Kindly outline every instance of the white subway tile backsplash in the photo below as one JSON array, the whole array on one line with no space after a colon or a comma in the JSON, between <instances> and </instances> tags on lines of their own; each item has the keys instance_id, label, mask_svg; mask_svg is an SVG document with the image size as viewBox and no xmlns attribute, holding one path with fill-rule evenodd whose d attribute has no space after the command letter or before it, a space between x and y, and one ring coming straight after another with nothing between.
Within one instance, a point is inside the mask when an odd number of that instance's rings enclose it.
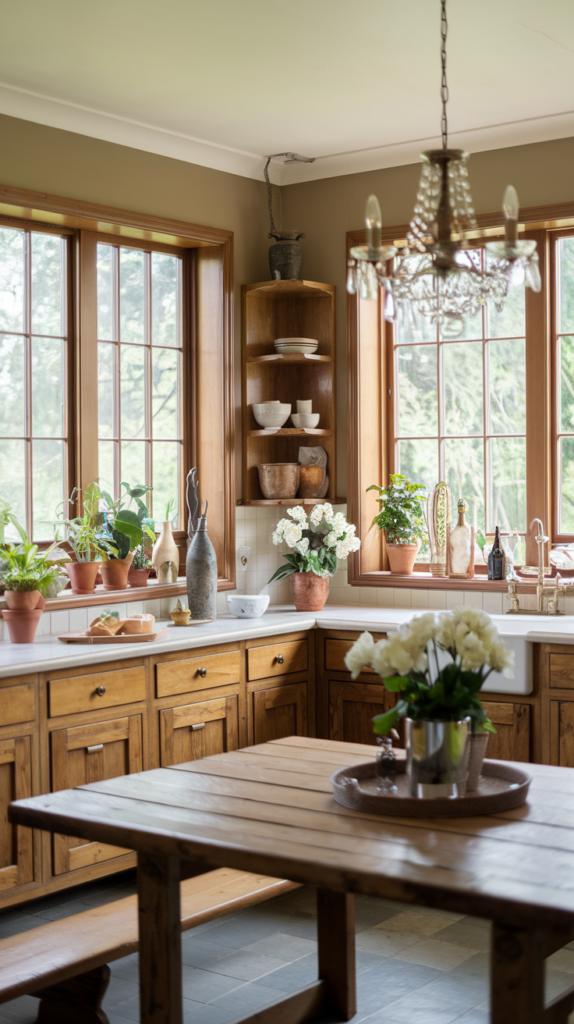
<instances>
[{"instance_id":1,"label":"white subway tile backsplash","mask_svg":"<svg viewBox=\"0 0 574 1024\"><path fill-rule=\"evenodd\" d=\"M433 590L428 590L428 608L434 610L447 610L447 591L443 590Z\"/></svg>"},{"instance_id":2,"label":"white subway tile backsplash","mask_svg":"<svg viewBox=\"0 0 574 1024\"><path fill-rule=\"evenodd\" d=\"M483 595L481 591L464 591L464 605L470 607L482 610L483 608Z\"/></svg>"},{"instance_id":3,"label":"white subway tile backsplash","mask_svg":"<svg viewBox=\"0 0 574 1024\"><path fill-rule=\"evenodd\" d=\"M58 611L54 611L50 613L51 623L51 633L55 635L68 632L70 631L69 618L69 612L66 610L60 610Z\"/></svg>"},{"instance_id":4,"label":"white subway tile backsplash","mask_svg":"<svg viewBox=\"0 0 574 1024\"><path fill-rule=\"evenodd\" d=\"M483 592L482 596L483 600L482 606L484 611L490 614L502 614L506 609L505 595L499 592Z\"/></svg>"},{"instance_id":5,"label":"white subway tile backsplash","mask_svg":"<svg viewBox=\"0 0 574 1024\"><path fill-rule=\"evenodd\" d=\"M88 625L88 615L92 610L88 608L69 609L69 631L74 632L87 629ZM92 621L93 616L90 620Z\"/></svg>"},{"instance_id":6,"label":"white subway tile backsplash","mask_svg":"<svg viewBox=\"0 0 574 1024\"><path fill-rule=\"evenodd\" d=\"M464 591L454 591L450 590L445 593L447 593L447 609L459 608L464 606Z\"/></svg>"},{"instance_id":7,"label":"white subway tile backsplash","mask_svg":"<svg viewBox=\"0 0 574 1024\"><path fill-rule=\"evenodd\" d=\"M411 592L411 603L413 608L422 609L428 609L429 605L429 591L422 589L413 589Z\"/></svg>"},{"instance_id":8,"label":"white subway tile backsplash","mask_svg":"<svg viewBox=\"0 0 574 1024\"><path fill-rule=\"evenodd\" d=\"M395 608L412 608L411 594L411 590L407 588L393 588L393 599Z\"/></svg>"}]
</instances>

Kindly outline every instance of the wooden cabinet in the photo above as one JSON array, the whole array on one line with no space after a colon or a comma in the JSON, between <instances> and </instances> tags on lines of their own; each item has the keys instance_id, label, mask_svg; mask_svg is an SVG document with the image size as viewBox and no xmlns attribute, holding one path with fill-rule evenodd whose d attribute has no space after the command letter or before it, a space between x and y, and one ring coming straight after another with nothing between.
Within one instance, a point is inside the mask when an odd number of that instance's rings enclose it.
<instances>
[{"instance_id":1,"label":"wooden cabinet","mask_svg":"<svg viewBox=\"0 0 574 1024\"><path fill-rule=\"evenodd\" d=\"M96 711L145 700L145 670L144 665L64 678L53 679L49 681L49 701L50 717L55 717L90 711Z\"/></svg>"},{"instance_id":2,"label":"wooden cabinet","mask_svg":"<svg viewBox=\"0 0 574 1024\"><path fill-rule=\"evenodd\" d=\"M33 835L32 830L11 824L8 820L8 806L12 800L25 798L32 795L32 737L27 735L0 740L0 892L4 892L33 881L34 875L33 850ZM1 689L2 698L6 695L8 689L18 690L18 687Z\"/></svg>"},{"instance_id":3,"label":"wooden cabinet","mask_svg":"<svg viewBox=\"0 0 574 1024\"><path fill-rule=\"evenodd\" d=\"M552 700L550 704L550 763L564 767L574 768L574 701L564 701Z\"/></svg>"},{"instance_id":4,"label":"wooden cabinet","mask_svg":"<svg viewBox=\"0 0 574 1024\"><path fill-rule=\"evenodd\" d=\"M56 730L51 735L51 755L52 791L70 788L143 770L142 733L142 715L132 715L112 720ZM53 835L53 871L57 875L119 856L127 851L102 843L81 841L62 835Z\"/></svg>"},{"instance_id":5,"label":"wooden cabinet","mask_svg":"<svg viewBox=\"0 0 574 1024\"><path fill-rule=\"evenodd\" d=\"M251 694L252 710L252 725L250 742L254 744L264 743L290 735L308 736L308 681L299 681L253 690Z\"/></svg>"},{"instance_id":6,"label":"wooden cabinet","mask_svg":"<svg viewBox=\"0 0 574 1024\"><path fill-rule=\"evenodd\" d=\"M483 701L486 712L496 729L496 733L491 733L488 740L487 757L491 759L528 762L532 759L531 742L531 705L526 703L508 703L493 701L483 695Z\"/></svg>"},{"instance_id":7,"label":"wooden cabinet","mask_svg":"<svg viewBox=\"0 0 574 1024\"><path fill-rule=\"evenodd\" d=\"M160 713L160 754L162 767L184 762L219 753L237 749L239 716L238 706L239 696L235 695L202 701L173 708L164 709Z\"/></svg>"},{"instance_id":8,"label":"wooden cabinet","mask_svg":"<svg viewBox=\"0 0 574 1024\"><path fill-rule=\"evenodd\" d=\"M368 683L334 680L328 682L329 694L329 738L348 742L376 744L372 720L374 716L389 710L395 705L395 697L384 688L382 681L378 683Z\"/></svg>"},{"instance_id":9,"label":"wooden cabinet","mask_svg":"<svg viewBox=\"0 0 574 1024\"><path fill-rule=\"evenodd\" d=\"M241 656L239 650L220 653L205 653L195 657L161 662L156 665L156 694L158 698L202 690L208 688L238 683L241 677Z\"/></svg>"},{"instance_id":10,"label":"wooden cabinet","mask_svg":"<svg viewBox=\"0 0 574 1024\"><path fill-rule=\"evenodd\" d=\"M308 641L304 639L287 642L279 640L267 645L247 648L247 677L249 681L278 676L282 676L291 673L306 671L308 667Z\"/></svg>"}]
</instances>

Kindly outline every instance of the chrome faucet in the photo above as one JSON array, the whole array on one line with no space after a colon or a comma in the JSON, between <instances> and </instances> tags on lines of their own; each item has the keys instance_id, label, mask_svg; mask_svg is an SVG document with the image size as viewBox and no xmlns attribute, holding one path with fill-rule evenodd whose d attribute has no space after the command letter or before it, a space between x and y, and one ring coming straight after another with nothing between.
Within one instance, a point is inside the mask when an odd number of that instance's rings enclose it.
<instances>
[{"instance_id":1,"label":"chrome faucet","mask_svg":"<svg viewBox=\"0 0 574 1024\"><path fill-rule=\"evenodd\" d=\"M558 598L574 592L574 580L563 582L559 574L553 579L545 581L544 548L545 544L549 542L549 537L545 535L543 523L539 518L534 518L530 525L531 531L537 523L537 533L535 539L538 546L538 565L536 593L537 597L537 606L536 610L521 608L516 588L517 582L521 582L513 567L508 576L508 593L507 598L510 604L507 614L530 614L553 615L564 614L558 611Z\"/></svg>"}]
</instances>

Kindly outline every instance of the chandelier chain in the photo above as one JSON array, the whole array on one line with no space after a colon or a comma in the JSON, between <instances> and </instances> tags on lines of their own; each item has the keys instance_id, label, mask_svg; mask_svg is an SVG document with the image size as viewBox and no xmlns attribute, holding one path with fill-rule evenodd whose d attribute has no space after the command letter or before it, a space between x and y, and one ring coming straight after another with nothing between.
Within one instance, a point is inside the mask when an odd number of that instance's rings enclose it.
<instances>
[{"instance_id":1,"label":"chandelier chain","mask_svg":"<svg viewBox=\"0 0 574 1024\"><path fill-rule=\"evenodd\" d=\"M447 105L449 96L447 80L447 72L446 65L447 59L446 46L448 26L446 12L446 0L441 0L441 56L442 76L441 85L442 117L441 124L443 149L447 149L448 145L447 110Z\"/></svg>"}]
</instances>

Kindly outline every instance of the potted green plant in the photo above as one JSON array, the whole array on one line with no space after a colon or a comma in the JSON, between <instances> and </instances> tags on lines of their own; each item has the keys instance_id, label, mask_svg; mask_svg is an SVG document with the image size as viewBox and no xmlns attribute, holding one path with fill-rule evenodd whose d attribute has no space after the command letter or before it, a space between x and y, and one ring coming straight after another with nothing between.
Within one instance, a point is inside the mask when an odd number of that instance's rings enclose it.
<instances>
[{"instance_id":1,"label":"potted green plant","mask_svg":"<svg viewBox=\"0 0 574 1024\"><path fill-rule=\"evenodd\" d=\"M285 554L286 564L281 565L269 580L270 584L290 577L294 604L298 611L318 611L325 605L329 590L329 578L335 573L338 560L346 560L349 554L359 549L360 541L355 535L355 526L348 523L343 513L335 513L330 503L316 504L308 516L302 505L287 510L290 519L284 518L278 522L272 538L275 545L285 543L294 550L292 554Z\"/></svg>"},{"instance_id":2,"label":"potted green plant","mask_svg":"<svg viewBox=\"0 0 574 1024\"><path fill-rule=\"evenodd\" d=\"M390 484L385 489L373 483L366 491L377 491L379 511L371 523L371 529L375 524L385 532L391 574L412 575L414 565L421 540L427 533L425 518L425 487L421 484L414 484L401 474L390 474Z\"/></svg>"},{"instance_id":3,"label":"potted green plant","mask_svg":"<svg viewBox=\"0 0 574 1024\"><path fill-rule=\"evenodd\" d=\"M32 544L27 539L18 545L5 544L0 547L0 557L9 566L2 574L2 580L5 590L5 597L8 608L2 611L2 615L8 626L11 642L16 643L29 643L33 642L40 617L45 606L43 595L48 587L58 576L58 567L47 562L47 556L52 548L40 553L36 544Z\"/></svg>"},{"instance_id":4,"label":"potted green plant","mask_svg":"<svg viewBox=\"0 0 574 1024\"><path fill-rule=\"evenodd\" d=\"M100 509L104 496L96 482L90 484L83 493L83 506L82 515L70 519L62 518L58 521L58 527L64 526L66 534L66 539L72 551L73 560L66 566L74 595L94 593L97 576L105 550L99 538L99 532L104 522L104 514ZM70 498L70 503L78 501L82 494L76 487Z\"/></svg>"},{"instance_id":5,"label":"potted green plant","mask_svg":"<svg viewBox=\"0 0 574 1024\"><path fill-rule=\"evenodd\" d=\"M135 550L145 539L155 540L148 509L142 499L153 488L143 485L130 486L127 482L121 482L123 490L115 502L108 492L103 491L103 522L97 533L98 541L103 550L103 559L101 567L104 589L109 590L126 589L128 584L128 574ZM137 511L129 507L134 502Z\"/></svg>"},{"instance_id":6,"label":"potted green plant","mask_svg":"<svg viewBox=\"0 0 574 1024\"><path fill-rule=\"evenodd\" d=\"M128 572L128 581L131 587L139 587L147 585L148 578L153 567L153 564L147 554L144 546L140 544L134 550L132 563Z\"/></svg>"},{"instance_id":7,"label":"potted green plant","mask_svg":"<svg viewBox=\"0 0 574 1024\"><path fill-rule=\"evenodd\" d=\"M12 511L12 507L9 502L0 499L0 551L6 543L5 538L6 527L12 526L19 535L23 542L28 542L28 537L25 531ZM9 570L10 564L6 557L0 553L0 593L3 593L5 588L2 582L2 573Z\"/></svg>"},{"instance_id":8,"label":"potted green plant","mask_svg":"<svg viewBox=\"0 0 574 1024\"><path fill-rule=\"evenodd\" d=\"M492 671L513 675L514 654L506 648L490 618L483 612L470 608L463 608L442 614L428 613L414 618L386 639L375 643L370 633L364 632L346 655L346 664L355 679L365 665L373 668L383 680L388 691L397 695L398 700L393 708L373 719L374 732L386 737L400 718L406 717L407 760L411 795L464 795L472 734L495 732L477 694ZM433 786L454 788L452 793L431 793Z\"/></svg>"}]
</instances>

